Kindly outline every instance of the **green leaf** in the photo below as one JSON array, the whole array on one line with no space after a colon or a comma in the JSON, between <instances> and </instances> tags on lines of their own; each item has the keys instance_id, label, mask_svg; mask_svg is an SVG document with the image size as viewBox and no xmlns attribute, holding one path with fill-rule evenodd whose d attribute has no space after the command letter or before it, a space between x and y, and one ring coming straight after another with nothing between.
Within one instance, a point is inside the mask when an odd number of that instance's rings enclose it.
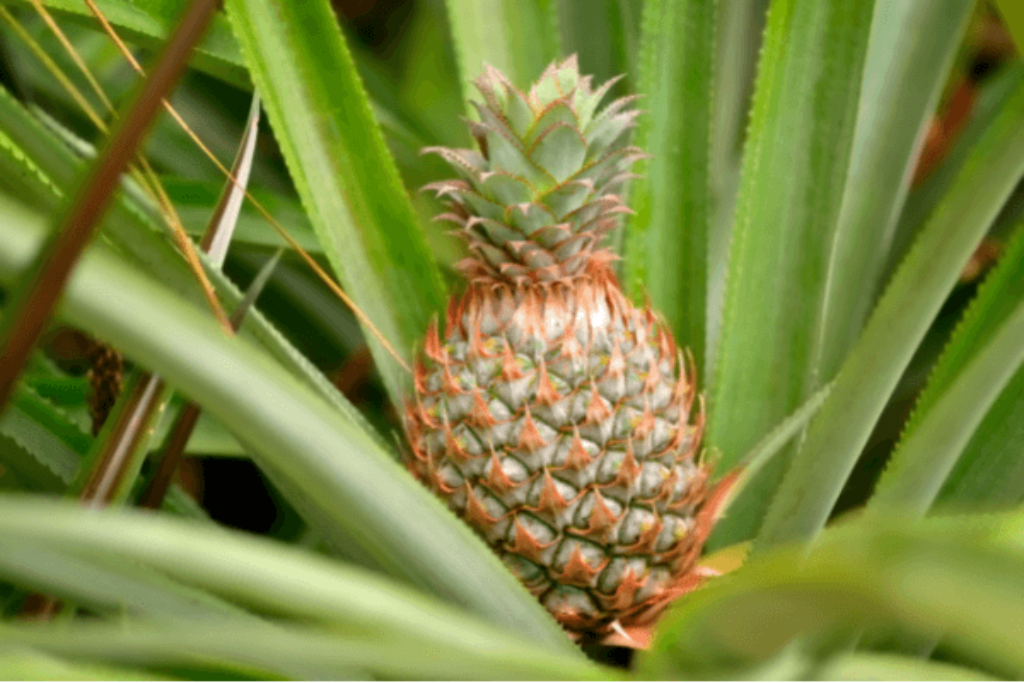
<instances>
[{"instance_id":1,"label":"green leaf","mask_svg":"<svg viewBox=\"0 0 1024 683\"><path fill-rule=\"evenodd\" d=\"M652 0L645 5L641 43L645 46L641 66L641 92L646 95L645 104L653 113L641 118L635 144L653 155L649 161L642 162L638 172L642 177L630 185L630 207L636 212L629 220L626 237L626 281L635 300L641 301L649 294L653 306L666 318L680 343L690 348L698 367L704 369L707 313L708 241L711 213L709 149L711 137L713 65L717 10L709 11L707 3L696 0Z\"/></svg>"},{"instance_id":2,"label":"green leaf","mask_svg":"<svg viewBox=\"0 0 1024 683\"><path fill-rule=\"evenodd\" d=\"M947 479L936 503L942 510L960 510L967 508L1001 509L1024 501L1024 453L1021 446L1024 442L1024 410L1020 398L1024 393L1024 372L1019 370L990 409Z\"/></svg>"},{"instance_id":3,"label":"green leaf","mask_svg":"<svg viewBox=\"0 0 1024 683\"><path fill-rule=\"evenodd\" d=\"M86 516L73 506L10 496L0 499L0 539L26 542L88 558L99 557L154 569L176 580L292 621L302 621L319 628L304 630L304 634L324 645L327 634L356 636L369 645L375 638L392 639L394 664L378 656L362 663L381 670L410 675L408 669L388 669L400 665L400 652L415 643L423 656L457 677L458 666L519 666L506 672L510 677L593 678L598 670L573 648L558 649L554 642L540 648L513 631L499 628L407 586L279 542L214 527L201 527L171 519L109 509ZM251 653L287 631L252 625L247 634ZM218 642L217 630L236 632L247 628L242 619L205 631L203 640ZM165 626L155 630L167 631L169 639L180 638L184 632ZM495 675L479 673L468 678L491 678ZM202 627L193 621L186 631ZM135 625L126 631L139 632Z\"/></svg>"},{"instance_id":4,"label":"green leaf","mask_svg":"<svg viewBox=\"0 0 1024 683\"><path fill-rule=\"evenodd\" d=\"M80 466L82 456L89 448L93 439L75 424L58 408L54 406L23 384L16 387L10 404L0 419L0 433L5 439L0 455L0 463L34 482L45 491L63 491L74 477Z\"/></svg>"},{"instance_id":5,"label":"green leaf","mask_svg":"<svg viewBox=\"0 0 1024 683\"><path fill-rule=\"evenodd\" d=\"M748 116L769 2L765 0L732 0L728 12L720 12L716 36L714 72L712 138L709 152L712 196L712 213L708 246L708 294L706 358L702 376L706 383L713 378L724 304L726 271L732 222L735 215L743 148L748 128Z\"/></svg>"},{"instance_id":6,"label":"green leaf","mask_svg":"<svg viewBox=\"0 0 1024 683\"><path fill-rule=\"evenodd\" d=\"M1003 22L1013 38L1019 53L1024 47L1024 7L1011 0L994 0L994 3L1003 19Z\"/></svg>"},{"instance_id":7,"label":"green leaf","mask_svg":"<svg viewBox=\"0 0 1024 683\"><path fill-rule=\"evenodd\" d=\"M161 181L183 224L192 236L201 235L216 205L223 186L222 182L199 181L174 177L162 176ZM300 204L288 197L258 188L250 188L249 191L302 248L312 254L321 254L323 250ZM237 222L232 242L275 247L284 246L291 248L259 212L247 201L243 206Z\"/></svg>"},{"instance_id":8,"label":"green leaf","mask_svg":"<svg viewBox=\"0 0 1024 683\"><path fill-rule=\"evenodd\" d=\"M990 341L977 351L951 384L921 417L915 429L905 434L869 503L869 509L905 509L922 516L930 508L945 480L979 425L1024 360L1024 304L1020 298L1013 312L992 334ZM1014 401L1020 394L1013 394Z\"/></svg>"},{"instance_id":9,"label":"green leaf","mask_svg":"<svg viewBox=\"0 0 1024 683\"><path fill-rule=\"evenodd\" d=\"M1024 441L1024 406L1018 398L1024 394L1024 370L1019 369L980 424L948 477L939 497L939 505L949 508L981 507L998 508L1024 501L1024 454L1021 445ZM919 417L958 374L958 363L966 362L975 355L974 346L990 337L995 327L1003 322L1024 295L1024 226L1019 226L1000 262L986 279L975 300L959 325L956 340L950 342L934 370L904 431L908 436L915 428Z\"/></svg>"},{"instance_id":10,"label":"green leaf","mask_svg":"<svg viewBox=\"0 0 1024 683\"><path fill-rule=\"evenodd\" d=\"M633 85L637 82L641 41L640 28L643 3L637 0L592 0L584 3L563 1L558 3L558 23L565 53L578 55L581 73L593 75L595 82L601 83L624 74L629 85ZM624 95L629 91L635 91L636 87L621 87L619 95Z\"/></svg>"},{"instance_id":11,"label":"green leaf","mask_svg":"<svg viewBox=\"0 0 1024 683\"><path fill-rule=\"evenodd\" d=\"M892 280L865 329L840 371L829 399L809 427L802 450L798 453L765 519L758 543L763 549L787 541L811 541L823 527L846 480L899 379L974 250L1024 171L1024 86L1022 82L975 148L954 184Z\"/></svg>"},{"instance_id":12,"label":"green leaf","mask_svg":"<svg viewBox=\"0 0 1024 683\"><path fill-rule=\"evenodd\" d=\"M104 681L167 680L164 678L139 669L124 667L116 667L70 662L20 646L2 645L0 649L0 680L33 680Z\"/></svg>"},{"instance_id":13,"label":"green leaf","mask_svg":"<svg viewBox=\"0 0 1024 683\"><path fill-rule=\"evenodd\" d=\"M745 468L744 477L751 477L784 448L788 442L799 434L824 403L833 386L827 385L814 394L803 404L778 424L760 441L738 461L738 466Z\"/></svg>"},{"instance_id":14,"label":"green leaf","mask_svg":"<svg viewBox=\"0 0 1024 683\"><path fill-rule=\"evenodd\" d=\"M375 629L368 632L336 632L295 625L269 631L261 627L208 622L197 625L155 625L149 622L130 621L114 626L81 624L67 629L0 626L0 633L7 642L28 645L61 656L119 663L145 662L166 666L192 665L199 658L233 670L255 667L280 677L289 667L307 672L304 678L329 680L355 678L454 680L606 680L613 676L592 665L563 657L544 656L543 651L496 639L487 643L488 647L464 647L455 638L442 640L426 637L413 638ZM353 671L367 671L371 674L353 675Z\"/></svg>"},{"instance_id":15,"label":"green leaf","mask_svg":"<svg viewBox=\"0 0 1024 683\"><path fill-rule=\"evenodd\" d=\"M73 181L84 163L0 86L0 164L11 164L6 168L24 169L23 179L30 187L33 198L46 198L42 206L50 211ZM155 221L152 208L140 201L138 188L126 182L126 191L118 194L98 238L111 243L138 266L193 301L204 302L203 296L192 273L166 230ZM240 335L253 340L274 356L289 371L314 388L343 415L384 443L360 414L321 373L284 338L258 311L253 310L240 331ZM242 293L200 253L199 258L220 299L230 311L242 300Z\"/></svg>"},{"instance_id":16,"label":"green leaf","mask_svg":"<svg viewBox=\"0 0 1024 683\"><path fill-rule=\"evenodd\" d=\"M1024 673L1024 633L1019 622L1024 606L1018 578L1024 573L1024 550L1019 539L1022 517L1019 513L984 519L966 518L938 524L913 525L900 518L879 518L827 532L806 556L798 547L756 558L738 571L691 595L664 618L650 652L638 662L638 675L643 678L733 678L776 657L798 637L864 627L873 624L893 624L919 634L945 632L949 646L991 670L993 676L1016 678ZM756 628L738 628L738 624L756 624Z\"/></svg>"},{"instance_id":17,"label":"green leaf","mask_svg":"<svg viewBox=\"0 0 1024 683\"><path fill-rule=\"evenodd\" d=\"M731 206L736 188L734 182L728 182L728 177L738 172L747 131L749 107L755 81L759 51L769 4L768 0L732 0L728 12L720 12L715 42L716 56L715 70L713 139L711 146L712 167L716 185L716 201ZM730 210L718 218L733 218ZM722 212L725 206L716 206L716 213Z\"/></svg>"},{"instance_id":18,"label":"green leaf","mask_svg":"<svg viewBox=\"0 0 1024 683\"><path fill-rule=\"evenodd\" d=\"M813 680L844 681L981 681L998 680L995 676L987 672L947 663L891 654L850 652L833 658L814 671Z\"/></svg>"},{"instance_id":19,"label":"green leaf","mask_svg":"<svg viewBox=\"0 0 1024 683\"><path fill-rule=\"evenodd\" d=\"M227 8L252 75L265 102L269 119L303 203L331 264L348 294L402 359L407 359L426 329L431 317L443 308L444 294L440 273L432 259L423 233L370 109L366 96L328 1L315 0L298 4L281 0L229 0ZM401 410L409 376L367 328L367 339L393 403Z\"/></svg>"},{"instance_id":20,"label":"green leaf","mask_svg":"<svg viewBox=\"0 0 1024 683\"><path fill-rule=\"evenodd\" d=\"M95 557L87 559L50 547L36 539L21 540L5 536L0 542L0 575L6 580L34 590L41 590L103 614L127 614L156 619L217 619L235 618L257 620L254 616L208 593L185 586L135 562L125 562L120 558Z\"/></svg>"},{"instance_id":21,"label":"green leaf","mask_svg":"<svg viewBox=\"0 0 1024 683\"><path fill-rule=\"evenodd\" d=\"M1014 414L1020 401L1019 383L1024 371L1019 369L1024 357L1024 249L1024 228L1023 224L1018 230L1016 238L998 266L986 280L937 363L869 504L869 509L900 508L919 514L927 513L950 473L966 453L967 444L975 437L989 439L991 432L978 430L979 425L991 415L994 429L1004 423L1017 426L1019 421ZM986 480L985 494L992 488L1021 495L1012 475L1021 462L1021 442L991 443L984 452L972 451L973 460L964 465Z\"/></svg>"},{"instance_id":22,"label":"green leaf","mask_svg":"<svg viewBox=\"0 0 1024 683\"><path fill-rule=\"evenodd\" d=\"M146 47L156 48L164 44L173 31L179 7L177 3L130 2L126 0L95 0L96 4L121 37ZM192 64L196 67L236 85L246 88L249 80L229 25L223 16L216 15L201 42L197 45ZM63 18L86 24L98 31L103 30L84 0L42 0L42 4L59 20ZM30 0L5 0L19 4L31 6Z\"/></svg>"},{"instance_id":23,"label":"green leaf","mask_svg":"<svg viewBox=\"0 0 1024 683\"><path fill-rule=\"evenodd\" d=\"M708 443L723 452L723 466L731 465L778 422L807 399L816 388L810 353L815 340L813 318L826 291L826 270L851 151L858 100L874 3L862 0L819 3L784 1L772 3L761 59L729 257L725 304L709 407ZM789 457L774 461L750 487L728 518L721 522L715 540L727 544L751 536Z\"/></svg>"},{"instance_id":24,"label":"green leaf","mask_svg":"<svg viewBox=\"0 0 1024 683\"><path fill-rule=\"evenodd\" d=\"M114 339L138 363L159 373L174 387L198 402L239 439L274 483L323 534L364 553L392 575L459 603L488 618L554 648L573 649L559 627L480 539L394 461L375 440L242 337L226 338L201 304L186 302L148 275L133 269L100 245L85 254L67 288L62 313L69 322L103 338ZM15 205L4 206L5 230L0 232L0 282L12 282L26 267L40 240L40 222Z\"/></svg>"},{"instance_id":25,"label":"green leaf","mask_svg":"<svg viewBox=\"0 0 1024 683\"><path fill-rule=\"evenodd\" d=\"M920 233L940 202L945 198L980 140L1024 80L1024 64L1008 64L988 82L983 83L969 120L957 137L942 164L912 190L899 221L890 249L882 281L887 282L905 257L915 239Z\"/></svg>"},{"instance_id":26,"label":"green leaf","mask_svg":"<svg viewBox=\"0 0 1024 683\"><path fill-rule=\"evenodd\" d=\"M561 56L560 36L558 30L558 9L556 0L494 0L484 3L473 0L445 0L462 83L464 99L476 94L473 82L483 71L486 64L490 64L508 77L513 84L520 88L526 88L537 79L546 67Z\"/></svg>"},{"instance_id":27,"label":"green leaf","mask_svg":"<svg viewBox=\"0 0 1024 683\"><path fill-rule=\"evenodd\" d=\"M21 540L5 538L0 540L0 575L19 584L74 602L76 606L86 607L99 615L120 619L127 615L155 622L195 623L196 619L218 621L229 629L245 623L263 628L265 634L273 631L272 625L260 618L207 592L186 586L137 561L94 554L88 557L41 547L36 539ZM299 663L282 665L281 674L290 679L309 679L312 674Z\"/></svg>"},{"instance_id":28,"label":"green leaf","mask_svg":"<svg viewBox=\"0 0 1024 683\"><path fill-rule=\"evenodd\" d=\"M826 381L832 379L859 333L877 297L882 272L899 216L908 192L919 149L932 114L935 109L975 5L963 0L879 0L875 12L849 171L831 253L828 292L823 299L816 353L819 376Z\"/></svg>"}]
</instances>

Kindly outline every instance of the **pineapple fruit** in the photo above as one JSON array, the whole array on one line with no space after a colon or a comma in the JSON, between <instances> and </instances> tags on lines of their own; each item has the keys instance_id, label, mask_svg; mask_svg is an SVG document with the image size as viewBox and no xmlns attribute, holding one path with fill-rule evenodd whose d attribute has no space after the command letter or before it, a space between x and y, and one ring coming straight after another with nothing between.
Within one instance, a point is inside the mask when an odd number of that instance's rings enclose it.
<instances>
[{"instance_id":1,"label":"pineapple fruit","mask_svg":"<svg viewBox=\"0 0 1024 683\"><path fill-rule=\"evenodd\" d=\"M599 243L628 210L615 192L630 177L629 168L644 153L622 142L638 113L627 97L598 108L612 81L595 90L572 58L548 68L527 95L519 91L497 70L490 68L475 82L485 101L477 107L481 121L469 123L480 150L429 149L445 158L462 177L428 186L446 199L451 210L438 218L456 223L473 256L459 265L469 282L466 292L450 301L443 340L435 324L429 330L415 372L415 389L405 417L412 452L406 457L409 469L486 539L511 569L570 633L598 635L649 622L691 577L703 540L699 516L707 497L708 470L697 458L704 412L695 406L694 373L663 323L650 308L637 308L622 294L610 264L616 257Z\"/></svg>"}]
</instances>

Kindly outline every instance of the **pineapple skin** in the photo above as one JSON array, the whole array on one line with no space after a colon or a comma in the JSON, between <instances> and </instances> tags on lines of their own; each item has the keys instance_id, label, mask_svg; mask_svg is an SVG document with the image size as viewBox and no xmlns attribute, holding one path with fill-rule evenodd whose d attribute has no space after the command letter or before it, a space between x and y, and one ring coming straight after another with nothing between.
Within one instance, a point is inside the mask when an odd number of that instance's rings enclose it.
<instances>
[{"instance_id":1,"label":"pineapple skin","mask_svg":"<svg viewBox=\"0 0 1024 683\"><path fill-rule=\"evenodd\" d=\"M438 217L455 223L476 257L459 264L470 282L465 293L450 301L443 341L436 325L431 325L415 369L414 395L406 410L410 471L468 522L567 630L582 635L649 623L689 583L706 533L700 526L709 473L697 456L704 423L691 365L685 362L664 322L648 307L638 309L622 293L609 264L616 257L598 244L626 209L614 190L629 177L628 168L643 152L618 144L636 114L625 97L597 111L609 83L593 92L572 58L548 68L527 96L491 67L476 83L484 96L480 123L470 123L481 151L437 149L463 177L429 186L447 199L451 212Z\"/></svg>"}]
</instances>

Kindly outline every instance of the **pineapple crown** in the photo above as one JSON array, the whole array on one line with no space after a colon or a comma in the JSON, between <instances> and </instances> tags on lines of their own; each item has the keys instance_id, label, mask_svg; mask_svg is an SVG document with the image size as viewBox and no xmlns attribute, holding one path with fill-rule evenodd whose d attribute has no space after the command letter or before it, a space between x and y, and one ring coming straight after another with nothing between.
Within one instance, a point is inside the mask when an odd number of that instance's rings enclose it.
<instances>
[{"instance_id":1,"label":"pineapple crown","mask_svg":"<svg viewBox=\"0 0 1024 683\"><path fill-rule=\"evenodd\" d=\"M462 177L425 186L446 199L449 210L436 218L458 224L457 234L466 239L473 256L458 265L469 280L517 285L570 282L615 258L610 250L600 248L601 239L618 225L619 215L629 211L616 191L630 176L629 167L646 154L621 142L640 111L627 107L637 97L623 97L598 110L599 104L618 78L592 90L590 76L580 76L575 55L548 67L527 94L517 89L503 74L489 65L475 83L485 102L474 102L481 120L468 122L480 151L434 147L423 151L441 155Z\"/></svg>"}]
</instances>

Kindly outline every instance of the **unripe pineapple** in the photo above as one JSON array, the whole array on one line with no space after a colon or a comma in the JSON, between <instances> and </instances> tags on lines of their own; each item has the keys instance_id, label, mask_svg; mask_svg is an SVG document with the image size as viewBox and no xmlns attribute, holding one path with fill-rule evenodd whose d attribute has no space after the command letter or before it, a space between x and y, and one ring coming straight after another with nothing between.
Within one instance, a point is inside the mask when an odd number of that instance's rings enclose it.
<instances>
[{"instance_id":1,"label":"unripe pineapple","mask_svg":"<svg viewBox=\"0 0 1024 683\"><path fill-rule=\"evenodd\" d=\"M485 538L509 566L567 629L577 633L596 633L649 620L674 595L695 564L704 534L697 531L697 515L706 497L707 471L696 459L703 423L702 412L694 409L694 379L664 324L649 308L637 309L622 293L609 264L616 257L599 243L627 210L617 192L642 150L622 144L637 114L626 97L597 110L611 83L594 90L573 59L548 68L526 96L492 67L476 83L486 102L477 106L482 122L469 124L481 151L432 148L454 166L462 178L428 186L448 200L451 211L439 217L456 223L475 257L459 265L469 281L467 292L450 303L443 342L435 325L429 330L415 374L415 395L406 412L411 448L409 468Z\"/></svg>"}]
</instances>

